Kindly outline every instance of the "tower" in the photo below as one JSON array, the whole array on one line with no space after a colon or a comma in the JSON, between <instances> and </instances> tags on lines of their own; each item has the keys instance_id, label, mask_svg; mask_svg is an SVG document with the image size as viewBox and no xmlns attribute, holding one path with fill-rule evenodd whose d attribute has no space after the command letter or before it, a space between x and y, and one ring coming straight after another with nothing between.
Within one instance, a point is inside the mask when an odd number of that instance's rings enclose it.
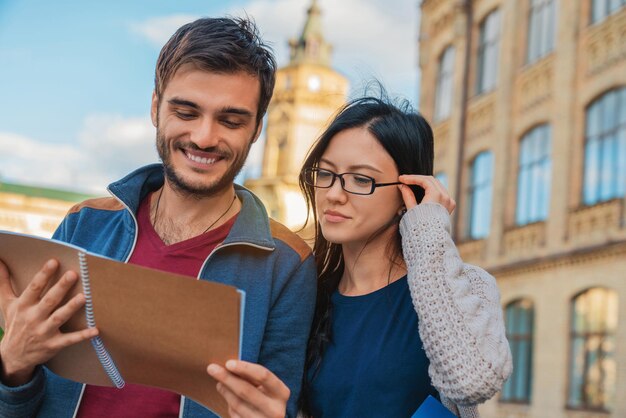
<instances>
[{"instance_id":1,"label":"tower","mask_svg":"<svg viewBox=\"0 0 626 418\"><path fill-rule=\"evenodd\" d=\"M295 229L301 227L306 217L305 203L298 186L298 176L304 159L312 144L321 133L332 116L345 102L349 85L347 79L331 67L331 57L332 47L323 36L321 20L321 11L316 0L313 0L307 12L307 17L300 36L289 41L290 57L288 65L278 69L273 98L268 109L265 144L261 177L257 179L247 181L246 186L256 193L263 201L271 217Z\"/></svg>"}]
</instances>

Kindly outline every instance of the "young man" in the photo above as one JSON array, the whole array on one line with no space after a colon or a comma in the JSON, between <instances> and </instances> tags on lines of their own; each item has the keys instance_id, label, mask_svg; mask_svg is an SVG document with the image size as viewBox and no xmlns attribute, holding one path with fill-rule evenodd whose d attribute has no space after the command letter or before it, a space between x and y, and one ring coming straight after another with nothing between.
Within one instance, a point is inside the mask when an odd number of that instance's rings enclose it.
<instances>
[{"instance_id":1,"label":"young man","mask_svg":"<svg viewBox=\"0 0 626 418\"><path fill-rule=\"evenodd\" d=\"M262 416L244 401L247 381L273 388L268 397L282 415L286 402L289 416L295 416L303 369L304 354L315 302L315 266L308 246L282 225L268 219L264 207L252 193L233 183L261 129L262 119L272 95L275 78L275 60L258 35L253 23L244 19L205 19L182 26L162 49L157 64L151 115L157 130L157 148L163 164L142 167L108 188L113 197L87 201L71 209L53 237L116 259L186 275L226 283L245 290L247 303L243 332L242 361L229 362L227 369L214 365L206 371L219 381L218 388L228 401L231 393L239 393L237 405L231 404L231 413L243 416ZM23 417L207 417L216 416L195 402L166 391L128 384L123 390L83 385L60 378L41 366L65 347L98 335L95 328L64 334L58 329L85 303L82 294L62 305L63 297L77 280L76 272L67 272L45 295L40 294L59 264L52 260L46 264L19 298L12 291L6 267L0 262L0 306L6 322L6 333L0 344L0 417ZM273 372L267 374L256 362ZM287 386L276 385L279 377Z\"/></svg>"}]
</instances>

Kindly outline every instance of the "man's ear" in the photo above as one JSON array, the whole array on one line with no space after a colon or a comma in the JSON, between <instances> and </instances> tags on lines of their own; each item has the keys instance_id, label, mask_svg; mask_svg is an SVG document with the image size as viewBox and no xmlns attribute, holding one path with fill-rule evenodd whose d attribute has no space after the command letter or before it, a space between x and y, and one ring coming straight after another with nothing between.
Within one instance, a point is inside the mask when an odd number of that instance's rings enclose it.
<instances>
[{"instance_id":1,"label":"man's ear","mask_svg":"<svg viewBox=\"0 0 626 418\"><path fill-rule=\"evenodd\" d=\"M157 127L157 123L158 119L157 115L158 113L158 104L159 100L155 90L153 91L151 103L151 118L153 125L153 126Z\"/></svg>"},{"instance_id":2,"label":"man's ear","mask_svg":"<svg viewBox=\"0 0 626 418\"><path fill-rule=\"evenodd\" d=\"M256 133L255 134L252 140L252 143L255 143L258 139L262 131L263 125L263 120L262 118L259 122Z\"/></svg>"}]
</instances>

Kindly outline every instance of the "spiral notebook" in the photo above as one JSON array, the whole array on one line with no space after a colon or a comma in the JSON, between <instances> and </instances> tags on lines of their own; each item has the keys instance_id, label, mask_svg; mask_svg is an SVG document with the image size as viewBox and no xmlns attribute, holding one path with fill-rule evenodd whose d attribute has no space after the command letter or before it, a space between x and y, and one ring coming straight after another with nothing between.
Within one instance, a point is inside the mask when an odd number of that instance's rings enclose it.
<instances>
[{"instance_id":1,"label":"spiral notebook","mask_svg":"<svg viewBox=\"0 0 626 418\"><path fill-rule=\"evenodd\" d=\"M85 307L70 319L61 330L66 332L96 326L99 330L99 337L67 348L45 364L51 371L68 379L93 385L123 387L126 382L162 388L181 394L202 404L221 416L227 416L227 404L216 390L216 383L205 371L210 362L224 365L227 360L240 358L245 299L245 293L235 287L173 274L124 263L97 255L67 243L18 233L0 231L0 258L9 267L13 287L18 296L24 290L34 275L48 259L55 258L60 264L57 276L52 279L48 288L59 279L61 271L74 270L81 276L66 300L79 292L84 292L87 300ZM4 328L4 319L0 311L0 327Z\"/></svg>"}]
</instances>

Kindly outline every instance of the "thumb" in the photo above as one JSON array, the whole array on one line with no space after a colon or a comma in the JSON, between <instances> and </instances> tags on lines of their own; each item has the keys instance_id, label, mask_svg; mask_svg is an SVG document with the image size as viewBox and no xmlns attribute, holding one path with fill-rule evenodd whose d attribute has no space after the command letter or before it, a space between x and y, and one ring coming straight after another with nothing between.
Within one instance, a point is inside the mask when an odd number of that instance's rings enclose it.
<instances>
[{"instance_id":1,"label":"thumb","mask_svg":"<svg viewBox=\"0 0 626 418\"><path fill-rule=\"evenodd\" d=\"M0 307L5 307L6 303L12 299L16 298L16 296L11 285L10 276L8 268L4 262L0 259Z\"/></svg>"},{"instance_id":2,"label":"thumb","mask_svg":"<svg viewBox=\"0 0 626 418\"><path fill-rule=\"evenodd\" d=\"M400 191L405 205L407 209L408 210L409 210L417 205L417 202L414 194L410 187L404 184L400 184L402 185L398 185L398 187Z\"/></svg>"}]
</instances>

